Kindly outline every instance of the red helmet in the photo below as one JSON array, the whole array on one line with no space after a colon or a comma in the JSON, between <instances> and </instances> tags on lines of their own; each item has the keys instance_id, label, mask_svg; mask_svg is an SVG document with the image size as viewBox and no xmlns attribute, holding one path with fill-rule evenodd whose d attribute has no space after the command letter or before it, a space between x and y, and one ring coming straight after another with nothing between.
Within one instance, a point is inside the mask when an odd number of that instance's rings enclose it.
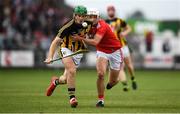
<instances>
[{"instance_id":1,"label":"red helmet","mask_svg":"<svg viewBox=\"0 0 180 114\"><path fill-rule=\"evenodd\" d=\"M112 10L116 11L115 10L115 7L113 5L109 5L107 8L107 11Z\"/></svg>"}]
</instances>

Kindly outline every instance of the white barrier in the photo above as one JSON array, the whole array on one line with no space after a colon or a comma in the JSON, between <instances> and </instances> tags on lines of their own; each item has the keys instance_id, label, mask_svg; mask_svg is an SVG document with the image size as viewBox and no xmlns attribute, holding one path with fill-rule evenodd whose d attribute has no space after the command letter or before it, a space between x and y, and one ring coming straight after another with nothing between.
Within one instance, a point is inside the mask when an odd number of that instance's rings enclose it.
<instances>
[{"instance_id":1,"label":"white barrier","mask_svg":"<svg viewBox=\"0 0 180 114\"><path fill-rule=\"evenodd\" d=\"M147 68L173 68L174 64L174 59L172 55L166 55L166 54L159 56L150 54L146 54L148 55L145 55L144 60L144 67Z\"/></svg>"},{"instance_id":2,"label":"white barrier","mask_svg":"<svg viewBox=\"0 0 180 114\"><path fill-rule=\"evenodd\" d=\"M34 55L33 51L1 51L0 58L2 68L3 67L33 67L34 65Z\"/></svg>"}]
</instances>

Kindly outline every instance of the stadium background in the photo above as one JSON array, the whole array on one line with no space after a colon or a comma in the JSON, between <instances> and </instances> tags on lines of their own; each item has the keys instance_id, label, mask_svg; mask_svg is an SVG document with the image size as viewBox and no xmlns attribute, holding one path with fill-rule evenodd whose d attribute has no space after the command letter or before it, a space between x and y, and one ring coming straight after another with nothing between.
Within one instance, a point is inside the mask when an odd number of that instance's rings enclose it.
<instances>
[{"instance_id":1,"label":"stadium background","mask_svg":"<svg viewBox=\"0 0 180 114\"><path fill-rule=\"evenodd\" d=\"M51 99L44 98L43 93L49 82L51 75L58 75L63 72L63 64L59 61L49 65L45 65L43 62L46 57L47 52L51 42L59 29L60 26L72 17L73 6L80 3L87 6L94 6L93 4L98 4L104 1L96 2L76 0L72 1L70 0L65 1L63 0L0 0L0 78L2 82L0 84L3 89L0 90L0 112L57 112L62 112L96 112L96 109L93 108L93 101L91 101L92 95L95 99L96 94L95 81L96 77L95 66L95 60L96 56L94 47L90 47L91 52L85 55L82 61L77 79L79 90L79 95L83 97L82 104L85 107L78 110L69 110L66 101L55 103L58 97L64 98L65 94L55 94L56 96ZM135 93L130 92L127 94L118 89L122 86L120 86L111 91L118 94L118 90L121 95L117 97L123 102L114 103L108 102L113 106L99 111L98 112L179 112L180 106L179 96L180 96L179 76L180 62L180 12L180 4L179 0L156 1L162 3L158 11L166 16L155 17L151 16L150 19L145 9L137 8L142 5L151 2L149 1L137 0L140 4L135 3L138 7L132 9L129 12L125 11L117 14L127 21L133 29L132 33L127 38L130 46L133 50L133 54L132 54L136 70L137 80L139 84L139 90ZM118 10L128 5L126 4L121 4L112 0L112 2L106 1L103 3L118 5ZM102 5L105 9L101 8L101 17L106 18L106 6ZM168 9L164 10L163 2L167 4L170 3ZM50 108L45 105L41 105L41 103L51 103ZM66 93L66 89L64 87L60 93ZM87 86L88 81L87 80L94 82L88 85ZM165 94L166 100L160 97ZM113 95L109 91L106 96ZM87 97L82 95L87 92ZM137 98L136 100L132 99L132 96ZM86 104L85 101L90 102L90 104ZM129 0L129 4L134 2ZM57 108L52 109L52 105ZM142 101L140 97L144 97ZM110 110L114 107L114 111ZM157 3L154 0L154 5ZM170 13L175 13L174 16ZM108 97L109 101L112 98ZM55 58L59 56L56 54ZM27 99L27 105L25 102ZM61 108L58 108L59 104ZM62 108L66 110L61 110Z\"/></svg>"}]
</instances>

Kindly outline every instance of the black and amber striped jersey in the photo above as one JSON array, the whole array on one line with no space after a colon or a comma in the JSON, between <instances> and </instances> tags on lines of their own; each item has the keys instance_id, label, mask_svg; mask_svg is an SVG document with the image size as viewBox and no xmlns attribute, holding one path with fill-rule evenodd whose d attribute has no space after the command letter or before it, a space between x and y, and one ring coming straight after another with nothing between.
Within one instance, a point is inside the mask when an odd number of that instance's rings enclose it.
<instances>
[{"instance_id":1,"label":"black and amber striped jersey","mask_svg":"<svg viewBox=\"0 0 180 114\"><path fill-rule=\"evenodd\" d=\"M106 20L106 21L110 26L112 30L115 34L116 36L120 41L122 45L122 46L127 45L127 43L126 38L120 38L119 35L122 30L127 26L127 23L123 20L119 18L115 18L111 20L109 19Z\"/></svg>"},{"instance_id":2,"label":"black and amber striped jersey","mask_svg":"<svg viewBox=\"0 0 180 114\"><path fill-rule=\"evenodd\" d=\"M86 48L84 43L81 41L74 41L72 37L74 35L78 35L82 36L88 33L91 28L92 24L91 22L86 21L88 25L86 26L88 27L84 27L80 24L76 24L73 18L72 20L71 20L64 25L59 31L57 35L57 37L61 38L62 40L63 38L63 41L61 45L60 46L61 48L64 47L69 49L73 51L76 51L80 49L84 49Z\"/></svg>"}]
</instances>

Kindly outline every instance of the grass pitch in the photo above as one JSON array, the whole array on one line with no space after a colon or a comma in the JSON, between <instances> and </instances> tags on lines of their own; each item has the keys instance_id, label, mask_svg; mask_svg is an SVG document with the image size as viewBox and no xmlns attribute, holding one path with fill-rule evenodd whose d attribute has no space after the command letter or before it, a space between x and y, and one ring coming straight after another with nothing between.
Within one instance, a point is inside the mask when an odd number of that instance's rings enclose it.
<instances>
[{"instance_id":1,"label":"grass pitch","mask_svg":"<svg viewBox=\"0 0 180 114\"><path fill-rule=\"evenodd\" d=\"M135 112L141 112L145 113L158 112L164 113L165 112L180 112L180 71L136 71L137 82L139 87L137 91L130 90L129 92L122 92L122 86L120 83L111 90L106 90L105 103L105 108L96 108L95 104L97 100L96 85L96 70L84 70L82 69L78 71L76 80L77 84L76 93L78 100L79 104L77 108L70 108L66 85L61 86L57 87L55 91L51 97L45 97L45 91L50 81L51 75L59 75L63 73L63 70L53 70L17 69L16 70L12 69L0 69L0 112L9 113L15 112L18 113L46 113L50 112L61 113L104 113ZM107 75L106 77L106 83L107 81Z\"/></svg>"}]
</instances>

